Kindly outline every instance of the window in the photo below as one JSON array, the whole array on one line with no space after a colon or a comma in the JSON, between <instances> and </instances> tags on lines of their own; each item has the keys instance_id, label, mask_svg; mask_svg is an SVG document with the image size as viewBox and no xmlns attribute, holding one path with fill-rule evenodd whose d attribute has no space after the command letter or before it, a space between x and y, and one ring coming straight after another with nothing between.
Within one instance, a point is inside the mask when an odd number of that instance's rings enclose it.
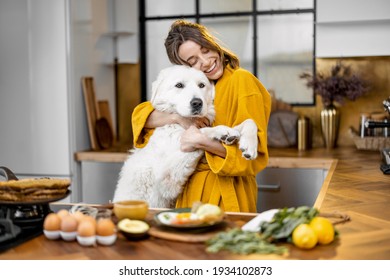
<instances>
[{"instance_id":1,"label":"window","mask_svg":"<svg viewBox=\"0 0 390 280\"><path fill-rule=\"evenodd\" d=\"M313 91L305 87L304 82L299 78L299 74L305 71L315 72L315 10L316 0L175 0L140 0L140 26L141 54L142 100L149 100L151 84L160 70L170 65L164 46L164 41L171 24L175 19L182 18L203 24L230 49L238 55L242 67L252 72L270 90L274 91L275 97L293 105L314 105L315 101Z\"/></svg>"}]
</instances>

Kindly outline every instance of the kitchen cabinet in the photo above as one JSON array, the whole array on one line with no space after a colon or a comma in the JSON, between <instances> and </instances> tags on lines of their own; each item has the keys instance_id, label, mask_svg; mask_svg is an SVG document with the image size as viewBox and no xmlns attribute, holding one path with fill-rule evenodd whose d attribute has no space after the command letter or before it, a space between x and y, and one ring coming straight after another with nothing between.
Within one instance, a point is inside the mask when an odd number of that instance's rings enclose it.
<instances>
[{"instance_id":1,"label":"kitchen cabinet","mask_svg":"<svg viewBox=\"0 0 390 280\"><path fill-rule=\"evenodd\" d=\"M386 56L390 54L390 12L390 2L386 0L374 0L370 1L360 0L317 0L317 12L316 35L317 39L316 46L316 57L349 57L372 56Z\"/></svg>"},{"instance_id":2,"label":"kitchen cabinet","mask_svg":"<svg viewBox=\"0 0 390 280\"><path fill-rule=\"evenodd\" d=\"M294 207L304 205L313 206L316 200L325 178L327 174L327 170L323 169L287 168L267 168L257 175L258 189L258 213L270 209L288 207ZM120 170L122 169L123 162L109 162L81 161L82 202L95 204L96 203L108 203L113 197Z\"/></svg>"},{"instance_id":3,"label":"kitchen cabinet","mask_svg":"<svg viewBox=\"0 0 390 280\"><path fill-rule=\"evenodd\" d=\"M89 151L77 152L75 155L75 159L78 163L80 167L80 177L81 181L80 196L80 201L87 203L97 204L101 203L104 204L109 202L113 198L117 181L119 176L120 171L128 155L127 151L130 147L113 147L103 151Z\"/></svg>"},{"instance_id":4,"label":"kitchen cabinet","mask_svg":"<svg viewBox=\"0 0 390 280\"><path fill-rule=\"evenodd\" d=\"M258 196L257 209L258 213L271 209L287 207L296 207L304 205L313 206L323 185L325 179L329 170L325 169L317 168L282 168L268 167L258 174L256 178L258 185Z\"/></svg>"},{"instance_id":5,"label":"kitchen cabinet","mask_svg":"<svg viewBox=\"0 0 390 280\"><path fill-rule=\"evenodd\" d=\"M123 163L111 163L103 162L83 161L81 164L82 173L81 174L81 184L82 186L81 191L82 203L101 204L105 204L110 202L113 198L117 180L118 180L119 173L122 167Z\"/></svg>"}]
</instances>

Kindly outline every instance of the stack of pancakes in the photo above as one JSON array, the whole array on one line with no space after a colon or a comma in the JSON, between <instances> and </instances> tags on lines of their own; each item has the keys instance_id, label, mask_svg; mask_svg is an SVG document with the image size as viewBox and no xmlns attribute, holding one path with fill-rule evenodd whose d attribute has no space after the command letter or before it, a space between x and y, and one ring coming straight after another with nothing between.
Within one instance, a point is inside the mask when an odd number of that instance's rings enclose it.
<instances>
[{"instance_id":1,"label":"stack of pancakes","mask_svg":"<svg viewBox=\"0 0 390 280\"><path fill-rule=\"evenodd\" d=\"M31 202L41 200L53 199L64 196L68 190L68 188L70 185L70 180L66 179L38 178L32 178L30 179L11 180L5 181L0 181L0 201L28 202L31 201Z\"/></svg>"}]
</instances>

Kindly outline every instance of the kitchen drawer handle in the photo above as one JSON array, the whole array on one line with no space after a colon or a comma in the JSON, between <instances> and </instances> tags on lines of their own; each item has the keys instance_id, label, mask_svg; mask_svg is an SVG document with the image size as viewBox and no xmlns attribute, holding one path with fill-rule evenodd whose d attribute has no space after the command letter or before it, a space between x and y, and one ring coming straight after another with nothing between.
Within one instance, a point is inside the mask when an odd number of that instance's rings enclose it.
<instances>
[{"instance_id":1,"label":"kitchen drawer handle","mask_svg":"<svg viewBox=\"0 0 390 280\"><path fill-rule=\"evenodd\" d=\"M278 184L264 184L258 185L258 189L261 190L276 191L280 190L280 183Z\"/></svg>"}]
</instances>

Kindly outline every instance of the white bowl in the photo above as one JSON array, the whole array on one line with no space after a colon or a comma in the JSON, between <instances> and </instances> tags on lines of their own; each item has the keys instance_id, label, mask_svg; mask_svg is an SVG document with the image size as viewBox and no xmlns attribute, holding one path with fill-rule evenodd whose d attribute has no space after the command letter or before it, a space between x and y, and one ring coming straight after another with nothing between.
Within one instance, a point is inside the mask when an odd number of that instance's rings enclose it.
<instances>
[{"instance_id":1,"label":"white bowl","mask_svg":"<svg viewBox=\"0 0 390 280\"><path fill-rule=\"evenodd\" d=\"M77 235L77 231L71 232L67 232L61 231L60 234L62 239L66 241L71 241L75 240Z\"/></svg>"},{"instance_id":2,"label":"white bowl","mask_svg":"<svg viewBox=\"0 0 390 280\"><path fill-rule=\"evenodd\" d=\"M60 232L59 230L55 231L53 231L43 230L43 232L46 237L47 238L51 240L55 240L60 238Z\"/></svg>"},{"instance_id":3,"label":"white bowl","mask_svg":"<svg viewBox=\"0 0 390 280\"><path fill-rule=\"evenodd\" d=\"M117 234L115 232L115 234L108 236L101 236L97 235L96 237L97 241L99 244L108 246L114 244L117 238Z\"/></svg>"},{"instance_id":4,"label":"white bowl","mask_svg":"<svg viewBox=\"0 0 390 280\"><path fill-rule=\"evenodd\" d=\"M78 243L83 246L92 246L96 244L96 236L93 235L93 236L86 237L80 236L78 234L77 239Z\"/></svg>"}]
</instances>

